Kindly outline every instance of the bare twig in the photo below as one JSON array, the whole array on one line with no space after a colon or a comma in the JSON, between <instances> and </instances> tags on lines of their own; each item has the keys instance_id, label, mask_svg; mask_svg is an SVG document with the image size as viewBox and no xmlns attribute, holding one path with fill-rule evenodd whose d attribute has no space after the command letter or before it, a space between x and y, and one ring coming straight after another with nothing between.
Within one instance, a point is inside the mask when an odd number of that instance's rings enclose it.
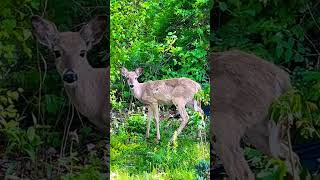
<instances>
[{"instance_id":1,"label":"bare twig","mask_svg":"<svg viewBox=\"0 0 320 180\"><path fill-rule=\"evenodd\" d=\"M295 167L294 169L295 165L293 158L292 147L291 140L290 129L291 125L288 125L287 132L288 141L289 151L290 160L291 166L292 174L295 180L297 178L296 176Z\"/></svg>"},{"instance_id":2,"label":"bare twig","mask_svg":"<svg viewBox=\"0 0 320 180\"><path fill-rule=\"evenodd\" d=\"M48 0L45 0L44 9L43 7L42 17L45 15L47 7Z\"/></svg>"},{"instance_id":3,"label":"bare twig","mask_svg":"<svg viewBox=\"0 0 320 180\"><path fill-rule=\"evenodd\" d=\"M70 131L70 129L74 116L74 107L75 106L71 105L71 116L69 120L69 124L67 125L67 129L66 133L67 131L66 135L65 142L63 150L63 153L65 153L66 146Z\"/></svg>"},{"instance_id":4,"label":"bare twig","mask_svg":"<svg viewBox=\"0 0 320 180\"><path fill-rule=\"evenodd\" d=\"M88 17L90 15L86 10L80 3L75 0L72 0L72 2L82 9L82 12L86 14Z\"/></svg>"},{"instance_id":5,"label":"bare twig","mask_svg":"<svg viewBox=\"0 0 320 180\"><path fill-rule=\"evenodd\" d=\"M60 150L60 157L64 157L64 152L65 140L67 137L67 133L68 121L70 120L69 118L67 119L67 123L64 127L64 131L63 135L62 142ZM67 118L68 116L69 117L71 109L71 101L69 98L69 106L67 116Z\"/></svg>"},{"instance_id":6,"label":"bare twig","mask_svg":"<svg viewBox=\"0 0 320 180\"><path fill-rule=\"evenodd\" d=\"M81 123L82 127L84 127L84 124L81 116L78 110L76 110L78 116Z\"/></svg>"},{"instance_id":7,"label":"bare twig","mask_svg":"<svg viewBox=\"0 0 320 180\"><path fill-rule=\"evenodd\" d=\"M38 114L37 118L40 120L42 125L44 125L44 121L42 117L41 107L42 91L42 72L40 63L40 59L39 56L40 56L38 43L36 43L37 55L37 65L39 73L39 82L40 80L39 86L38 101Z\"/></svg>"},{"instance_id":8,"label":"bare twig","mask_svg":"<svg viewBox=\"0 0 320 180\"><path fill-rule=\"evenodd\" d=\"M308 10L311 17L318 28L320 31L320 27L317 22L313 15L313 13L312 13L310 8L308 4L307 6Z\"/></svg>"}]
</instances>

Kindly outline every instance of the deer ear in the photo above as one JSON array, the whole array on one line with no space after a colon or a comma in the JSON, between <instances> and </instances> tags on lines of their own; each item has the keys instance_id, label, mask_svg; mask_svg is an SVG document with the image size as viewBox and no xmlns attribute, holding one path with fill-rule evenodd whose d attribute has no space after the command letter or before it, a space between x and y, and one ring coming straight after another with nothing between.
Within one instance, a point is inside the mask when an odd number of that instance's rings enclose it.
<instances>
[{"instance_id":1,"label":"deer ear","mask_svg":"<svg viewBox=\"0 0 320 180\"><path fill-rule=\"evenodd\" d=\"M58 39L59 32L58 31L54 23L51 22L44 19L39 16L32 16L31 18L33 29L34 27L35 35L40 43L52 49Z\"/></svg>"},{"instance_id":2,"label":"deer ear","mask_svg":"<svg viewBox=\"0 0 320 180\"><path fill-rule=\"evenodd\" d=\"M135 72L139 77L143 72L143 68L137 68L135 71Z\"/></svg>"},{"instance_id":3,"label":"deer ear","mask_svg":"<svg viewBox=\"0 0 320 180\"><path fill-rule=\"evenodd\" d=\"M81 36L86 42L88 49L89 49L94 45L100 42L107 30L107 16L96 16L96 17L91 20L90 20L88 24L84 25L80 31Z\"/></svg>"},{"instance_id":4,"label":"deer ear","mask_svg":"<svg viewBox=\"0 0 320 180\"><path fill-rule=\"evenodd\" d=\"M125 67L122 67L121 70L121 75L125 77L127 77L128 71Z\"/></svg>"}]
</instances>

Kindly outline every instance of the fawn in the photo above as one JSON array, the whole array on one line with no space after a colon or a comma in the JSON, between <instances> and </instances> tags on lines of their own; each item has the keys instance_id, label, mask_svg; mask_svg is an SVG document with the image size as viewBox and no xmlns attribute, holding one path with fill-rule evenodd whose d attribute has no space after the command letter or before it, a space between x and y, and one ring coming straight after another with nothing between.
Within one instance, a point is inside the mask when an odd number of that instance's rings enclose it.
<instances>
[{"instance_id":1,"label":"fawn","mask_svg":"<svg viewBox=\"0 0 320 180\"><path fill-rule=\"evenodd\" d=\"M173 104L177 109L181 116L182 120L180 127L175 131L175 134L171 139L172 142L176 136L178 136L188 123L189 117L186 111L186 105L192 108L203 116L203 112L201 108L201 103L194 98L194 96L197 92L201 90L201 86L196 82L190 79L186 78L175 78L163 80L150 81L143 83L138 83L138 77L142 74L143 70L142 68L138 68L133 71L129 71L123 67L121 69L121 73L126 79L131 91L135 97L140 101L147 106L148 110L148 117L146 134L146 138L149 138L150 125L152 116L155 118L157 135L156 139L158 143L160 139L160 130L159 109L159 105L164 104L170 105Z\"/></svg>"},{"instance_id":2,"label":"fawn","mask_svg":"<svg viewBox=\"0 0 320 180\"><path fill-rule=\"evenodd\" d=\"M102 39L107 29L107 16L98 16L94 18L85 25L82 28L79 32L59 32L56 27L55 24L38 16L33 16L31 19L35 34L39 42L54 52L55 58L55 63L57 70L63 81L65 89L72 103L79 112L86 117L99 129L107 133L109 125L109 117L108 113L109 107L109 97L108 93L109 83L109 68L94 68L88 63L87 56L87 52Z\"/></svg>"}]
</instances>

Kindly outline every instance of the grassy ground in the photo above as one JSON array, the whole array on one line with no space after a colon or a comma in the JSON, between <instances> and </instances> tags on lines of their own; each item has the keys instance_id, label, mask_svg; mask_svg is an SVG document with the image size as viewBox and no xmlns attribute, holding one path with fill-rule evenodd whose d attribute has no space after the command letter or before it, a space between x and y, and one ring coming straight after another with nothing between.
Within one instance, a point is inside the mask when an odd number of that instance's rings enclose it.
<instances>
[{"instance_id":1,"label":"grassy ground","mask_svg":"<svg viewBox=\"0 0 320 180\"><path fill-rule=\"evenodd\" d=\"M177 127L178 128L180 123L178 119L166 119L161 121L160 129L161 135L161 142L158 144L155 143L155 134L156 136L154 121L152 124L150 134L150 139L145 140L146 118L145 114L141 113L142 114L135 114L127 115L124 122L120 122L113 126L113 131L111 135L111 148L110 152L111 158L111 179L117 180L138 179L205 179L209 169L210 150L208 141L205 139L206 133L202 133L202 141L199 137L199 130L204 127L199 125L200 122L197 116L190 116L190 120L189 123L175 142L171 145L168 143ZM207 132L209 128L205 127L202 132Z\"/></svg>"}]
</instances>

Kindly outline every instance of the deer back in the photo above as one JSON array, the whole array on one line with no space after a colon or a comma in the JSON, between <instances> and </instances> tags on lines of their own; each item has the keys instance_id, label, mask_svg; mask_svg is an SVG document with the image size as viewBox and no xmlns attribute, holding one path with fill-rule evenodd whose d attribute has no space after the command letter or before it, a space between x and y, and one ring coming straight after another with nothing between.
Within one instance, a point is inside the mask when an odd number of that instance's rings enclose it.
<instances>
[{"instance_id":1,"label":"deer back","mask_svg":"<svg viewBox=\"0 0 320 180\"><path fill-rule=\"evenodd\" d=\"M267 116L269 107L274 99L291 87L289 77L287 73L275 65L260 58L254 55L238 51L228 51L226 52L210 54L209 60L211 68L210 74L211 84L212 109L216 112L227 113L238 119L236 120L245 127L248 127L265 120Z\"/></svg>"},{"instance_id":2,"label":"deer back","mask_svg":"<svg viewBox=\"0 0 320 180\"><path fill-rule=\"evenodd\" d=\"M196 93L200 90L201 90L201 86L196 82L190 79L186 78L171 78L173 79L159 80L155 81L151 81L144 83L144 93L142 97L142 100L148 102L157 102L161 104L169 104L171 103L173 98L177 97L181 97L185 99L187 103L188 102L191 101Z\"/></svg>"}]
</instances>

